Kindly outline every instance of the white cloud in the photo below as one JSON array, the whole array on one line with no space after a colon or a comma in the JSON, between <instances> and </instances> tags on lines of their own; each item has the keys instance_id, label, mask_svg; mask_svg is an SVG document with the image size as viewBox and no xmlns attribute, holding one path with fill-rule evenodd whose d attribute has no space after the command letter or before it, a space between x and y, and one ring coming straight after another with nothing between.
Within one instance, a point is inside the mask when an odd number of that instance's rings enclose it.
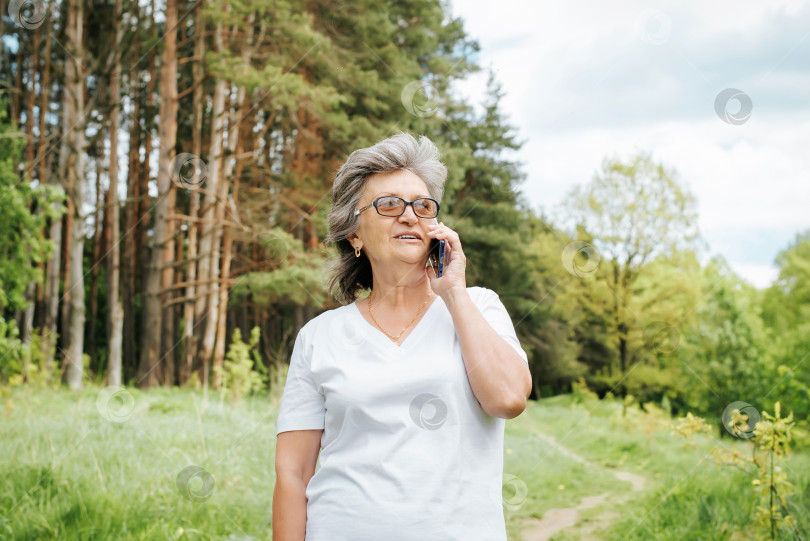
<instances>
[{"instance_id":1,"label":"white cloud","mask_svg":"<svg viewBox=\"0 0 810 541\"><path fill-rule=\"evenodd\" d=\"M726 1L656 3L657 12L647 12L650 4L626 1L588 5L565 3L500 2L487 3L453 0L453 12L465 19L466 32L481 43L480 63L493 68L506 93L501 106L521 138L528 140L516 159L524 162L528 180L521 186L530 203L558 216L565 196L575 184L589 181L608 154L625 156L643 149L679 172L681 179L698 198L701 228L712 252L724 255L738 274L761 287L775 275L773 259L797 231L810 228L810 158L805 145L810 139L810 74L804 62L810 49L810 3L790 0L747 5ZM724 124L713 111L717 93L729 87L742 88L753 100L753 113L744 125ZM483 77L459 90L470 96L482 95ZM648 31L647 37L637 34L639 26ZM655 46L649 36L664 42Z\"/></svg>"},{"instance_id":2,"label":"white cloud","mask_svg":"<svg viewBox=\"0 0 810 541\"><path fill-rule=\"evenodd\" d=\"M730 264L734 271L757 288L768 288L778 276L777 269L769 265L753 265L731 262Z\"/></svg>"}]
</instances>

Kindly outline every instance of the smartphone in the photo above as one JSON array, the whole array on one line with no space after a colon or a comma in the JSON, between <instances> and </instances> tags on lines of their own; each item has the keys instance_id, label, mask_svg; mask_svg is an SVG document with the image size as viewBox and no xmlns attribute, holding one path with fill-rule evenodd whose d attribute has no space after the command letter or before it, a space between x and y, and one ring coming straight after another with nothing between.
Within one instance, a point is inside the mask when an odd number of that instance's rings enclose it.
<instances>
[{"instance_id":1,"label":"smartphone","mask_svg":"<svg viewBox=\"0 0 810 541\"><path fill-rule=\"evenodd\" d=\"M432 266L437 264L437 277L441 277L443 274L444 267L446 263L446 241L443 239L433 239L431 246L429 264Z\"/></svg>"}]
</instances>

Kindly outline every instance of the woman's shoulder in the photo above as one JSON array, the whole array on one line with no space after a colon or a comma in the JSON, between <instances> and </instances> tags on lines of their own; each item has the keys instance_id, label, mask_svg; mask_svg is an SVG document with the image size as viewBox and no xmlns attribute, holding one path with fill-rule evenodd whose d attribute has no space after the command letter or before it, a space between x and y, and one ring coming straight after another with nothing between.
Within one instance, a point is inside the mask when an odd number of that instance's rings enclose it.
<instances>
[{"instance_id":1,"label":"woman's shoulder","mask_svg":"<svg viewBox=\"0 0 810 541\"><path fill-rule=\"evenodd\" d=\"M323 336L323 332L333 326L335 321L338 321L349 316L353 310L356 310L354 303L352 303L323 311L309 320L301 329L301 333L314 336Z\"/></svg>"},{"instance_id":2,"label":"woman's shoulder","mask_svg":"<svg viewBox=\"0 0 810 541\"><path fill-rule=\"evenodd\" d=\"M477 303L488 299L493 296L497 296L497 293L490 289L482 286L469 286L467 290L472 300Z\"/></svg>"},{"instance_id":3,"label":"woman's shoulder","mask_svg":"<svg viewBox=\"0 0 810 541\"><path fill-rule=\"evenodd\" d=\"M480 295L484 294L488 294L488 292L492 292L492 290L482 286L469 286L468 285L467 290L470 294L476 294Z\"/></svg>"}]
</instances>

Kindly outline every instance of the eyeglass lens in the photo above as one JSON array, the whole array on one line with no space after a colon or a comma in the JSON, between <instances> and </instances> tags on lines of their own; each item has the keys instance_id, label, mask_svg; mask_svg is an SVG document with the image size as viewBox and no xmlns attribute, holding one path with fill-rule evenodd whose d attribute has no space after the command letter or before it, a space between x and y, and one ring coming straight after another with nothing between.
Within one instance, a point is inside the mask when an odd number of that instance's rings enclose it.
<instances>
[{"instance_id":1,"label":"eyeglass lens","mask_svg":"<svg viewBox=\"0 0 810 541\"><path fill-rule=\"evenodd\" d=\"M394 216L398 216L404 213L406 203L403 199L393 196L388 197L382 197L377 200L377 208L380 213L384 215ZM413 208L417 216L429 218L437 216L437 205L433 200L426 198L420 198L413 201Z\"/></svg>"}]
</instances>

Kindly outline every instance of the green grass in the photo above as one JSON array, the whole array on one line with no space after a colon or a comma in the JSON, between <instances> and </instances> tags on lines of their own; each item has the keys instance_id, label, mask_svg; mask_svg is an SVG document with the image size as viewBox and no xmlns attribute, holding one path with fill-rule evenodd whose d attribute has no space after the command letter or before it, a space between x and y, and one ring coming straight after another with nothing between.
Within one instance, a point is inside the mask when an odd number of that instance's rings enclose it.
<instances>
[{"instance_id":1,"label":"green grass","mask_svg":"<svg viewBox=\"0 0 810 541\"><path fill-rule=\"evenodd\" d=\"M636 407L629 408L626 416L622 416L622 407L619 401L582 399L572 395L563 395L539 401L511 423L526 427L534 426L554 436L558 442L592 462L609 470L616 469L636 473L647 478L645 489L619 505L609 508L620 516L600 537L611 540L764 539L764 531L752 522L758 501L753 490L751 475L726 465L719 469L710 450L718 445L728 449L736 448L749 455L748 442L731 438L718 438L716 434L695 437L695 447L686 446L686 439L668 429L671 419L662 412L647 413ZM797 487L790 499L791 512L797 520L799 532L810 532L810 457L805 450L791 454L785 466L789 481ZM551 538L558 541L579 538L562 532ZM605 510L604 506L584 513L583 517L594 516ZM792 534L782 533L776 539L797 539ZM569 507L560 501L553 507ZM595 487L589 494L601 493Z\"/></svg>"},{"instance_id":2,"label":"green grass","mask_svg":"<svg viewBox=\"0 0 810 541\"><path fill-rule=\"evenodd\" d=\"M122 423L109 420L98 411L96 401L100 389L88 389L77 395L64 391L16 389L4 399L0 455L0 538L35 539L269 539L274 478L275 411L266 399L247 400L241 404L221 406L214 399L204 412L199 392L160 389L145 393L129 388L135 407ZM215 481L214 491L203 501L193 501L181 495L176 485L179 472L193 464L208 470ZM192 497L205 487L198 475L188 483ZM129 408L113 398L112 413L127 414Z\"/></svg>"},{"instance_id":3,"label":"green grass","mask_svg":"<svg viewBox=\"0 0 810 541\"><path fill-rule=\"evenodd\" d=\"M213 393L204 408L201 392L187 389L127 390L132 401L105 400L98 387L81 392L17 387L3 391L0 427L0 539L270 539L277 402L261 396L237 404L221 403ZM582 512L582 519L593 518L608 510L620 516L594 534L606 539L757 539L752 519L756 503L749 476L731 468L718 469L708 454L714 445L745 447L746 442L704 435L692 449L666 428L669 418L631 408L623 417L620 403L565 395L534 402L521 416L506 423L504 474L516 481L504 487L508 539L519 540L528 517L542 518L550 508L575 507L585 497L609 492L624 499L609 498L602 505ZM802 531L810 531L810 456L794 452L784 467L796 489L789 502ZM177 487L179 473L191 465L208 471L215 484L208 495L202 477L191 477L185 497ZM631 471L648 479L643 492L631 492L631 484L614 478L612 471ZM583 465L537 435L538 431L551 435L563 446L590 461ZM553 536L556 541L579 539L576 527Z\"/></svg>"}]
</instances>

